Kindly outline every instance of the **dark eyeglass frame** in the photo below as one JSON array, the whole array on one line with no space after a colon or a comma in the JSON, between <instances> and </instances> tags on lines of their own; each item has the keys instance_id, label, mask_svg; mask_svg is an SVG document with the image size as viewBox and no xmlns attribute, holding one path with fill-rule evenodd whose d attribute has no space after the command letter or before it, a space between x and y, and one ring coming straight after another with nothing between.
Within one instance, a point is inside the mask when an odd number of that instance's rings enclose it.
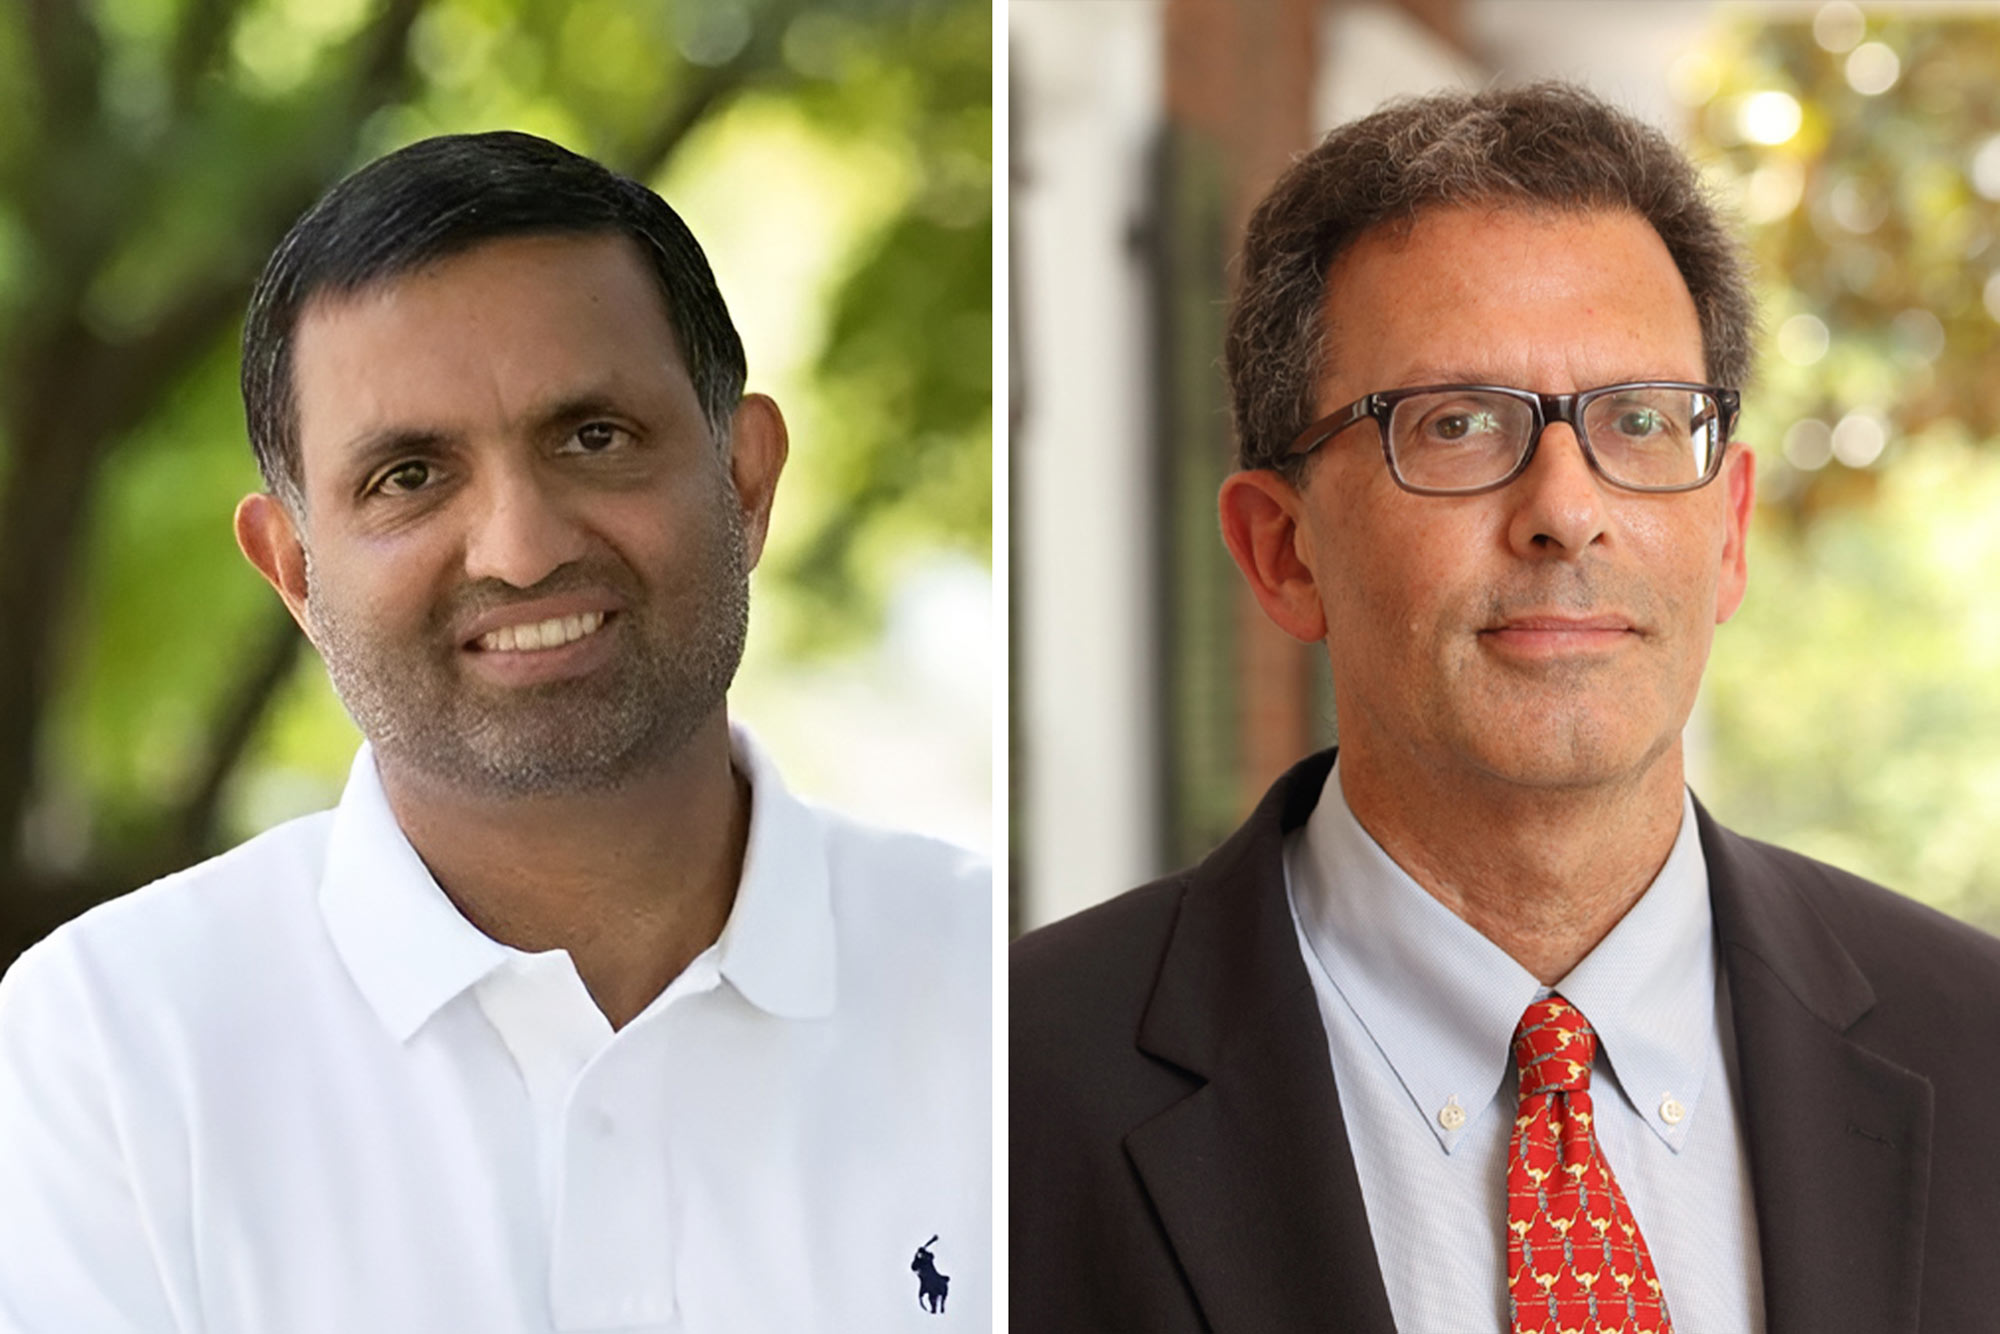
<instances>
[{"instance_id":1,"label":"dark eyeglass frame","mask_svg":"<svg viewBox=\"0 0 2000 1334\"><path fill-rule=\"evenodd\" d=\"M1506 486L1524 472L1533 459L1546 426L1556 421L1570 426L1591 470L1608 484L1624 490L1652 494L1676 493L1700 489L1716 477L1736 425L1740 408L1740 391L1702 383L1658 380L1615 383L1569 394L1546 394L1505 386L1466 384L1427 385L1371 393L1308 425L1294 439L1285 454L1286 460L1305 457L1365 418L1375 419L1385 463L1393 480L1406 491L1428 496L1460 496L1482 494ZM1390 421L1396 405L1414 396L1454 392L1472 392L1502 395L1528 404L1534 415L1528 443L1513 468L1498 480L1467 488L1439 488L1419 486L1407 481L1398 470L1390 437ZM1596 457L1583 424L1583 414L1592 402L1612 394L1659 389L1704 393L1716 401L1722 420L1722 447L1714 451L1702 476L1690 482L1658 486L1635 485L1610 476Z\"/></svg>"}]
</instances>

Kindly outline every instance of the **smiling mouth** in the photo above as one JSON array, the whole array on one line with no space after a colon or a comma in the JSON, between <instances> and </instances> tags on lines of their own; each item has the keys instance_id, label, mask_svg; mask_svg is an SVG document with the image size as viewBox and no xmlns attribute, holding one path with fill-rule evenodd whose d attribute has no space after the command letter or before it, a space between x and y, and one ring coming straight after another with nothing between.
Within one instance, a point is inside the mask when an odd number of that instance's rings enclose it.
<instances>
[{"instance_id":1,"label":"smiling mouth","mask_svg":"<svg viewBox=\"0 0 2000 1334\"><path fill-rule=\"evenodd\" d=\"M609 619L610 613L595 611L503 627L478 637L471 646L481 651L505 653L538 652L562 647L596 633Z\"/></svg>"}]
</instances>

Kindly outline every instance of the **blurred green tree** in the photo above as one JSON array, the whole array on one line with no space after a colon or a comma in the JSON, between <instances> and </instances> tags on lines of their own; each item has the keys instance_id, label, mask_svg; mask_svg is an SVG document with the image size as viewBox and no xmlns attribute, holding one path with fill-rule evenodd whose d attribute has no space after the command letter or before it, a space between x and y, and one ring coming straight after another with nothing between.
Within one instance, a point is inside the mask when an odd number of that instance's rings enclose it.
<instances>
[{"instance_id":1,"label":"blurred green tree","mask_svg":"<svg viewBox=\"0 0 2000 1334\"><path fill-rule=\"evenodd\" d=\"M242 569L226 531L229 505L256 482L235 397L236 341L249 284L284 228L332 181L373 156L428 133L506 125L546 134L642 179L659 180L704 128L765 102L896 157L900 195L846 267L813 371L818 392L838 409L814 439L813 484L775 573L799 606L791 639L804 648L838 642L877 608L884 533L987 553L990 524L990 6L982 0L34 0L0 15L0 964L81 908L216 850L225 797L258 747L284 747L326 714L274 711L274 702L322 689L288 617Z\"/></svg>"},{"instance_id":2,"label":"blurred green tree","mask_svg":"<svg viewBox=\"0 0 2000 1334\"><path fill-rule=\"evenodd\" d=\"M1695 146L1748 221L1765 297L1767 351L1751 423L1773 428L1779 445L1766 493L1777 519L1806 522L1827 506L1867 500L1878 483L1884 444L1922 436L1939 423L1984 441L2000 434L2000 382L1989 373L2000 343L2000 104L1990 94L2000 66L2000 22L1893 11L1866 16L1850 5L1831 5L1835 22L1736 22L1678 72L1685 90L1698 101ZM1844 422L1851 427L1838 452L1830 436Z\"/></svg>"},{"instance_id":3,"label":"blurred green tree","mask_svg":"<svg viewBox=\"0 0 2000 1334\"><path fill-rule=\"evenodd\" d=\"M2000 555L2000 376L2000 145L2000 23L1939 9L1869 9L1833 2L1789 20L1736 15L1672 71L1676 90L1694 114L1694 148L1749 225L1767 327L1762 367L1739 434L1758 448L1762 505L1753 535L1751 597L1719 638L1704 694L1711 761L1703 792L1725 818L1747 831L1847 866L1992 928L2000 921L2000 607L1986 572Z\"/></svg>"}]
</instances>

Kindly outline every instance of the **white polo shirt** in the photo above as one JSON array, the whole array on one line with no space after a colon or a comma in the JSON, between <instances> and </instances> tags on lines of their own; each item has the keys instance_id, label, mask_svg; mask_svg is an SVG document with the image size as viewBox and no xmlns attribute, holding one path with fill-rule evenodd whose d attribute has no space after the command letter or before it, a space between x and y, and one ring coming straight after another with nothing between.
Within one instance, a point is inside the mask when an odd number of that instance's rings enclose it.
<instances>
[{"instance_id":1,"label":"white polo shirt","mask_svg":"<svg viewBox=\"0 0 2000 1334\"><path fill-rule=\"evenodd\" d=\"M753 789L750 833L738 895L722 937L626 1028L612 1032L562 951L528 955L484 937L446 899L396 825L365 747L338 809L287 823L226 854L87 913L27 952L0 982L0 1328L19 1334L529 1334L607 1330L660 1332L982 1330L990 1327L990 871L972 855L923 838L868 829L799 802L740 731L735 754ZM917 1250L948 1280L942 1314L921 1298Z\"/></svg>"}]
</instances>

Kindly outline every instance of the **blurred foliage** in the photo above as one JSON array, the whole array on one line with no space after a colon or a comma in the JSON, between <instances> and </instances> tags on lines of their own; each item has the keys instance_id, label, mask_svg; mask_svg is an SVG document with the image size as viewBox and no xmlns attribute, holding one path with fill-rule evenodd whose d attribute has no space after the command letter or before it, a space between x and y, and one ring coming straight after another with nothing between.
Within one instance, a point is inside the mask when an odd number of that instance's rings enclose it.
<instances>
[{"instance_id":1,"label":"blurred foliage","mask_svg":"<svg viewBox=\"0 0 2000 1334\"><path fill-rule=\"evenodd\" d=\"M816 338L793 369L794 458L781 504L781 541L759 578L760 611L773 603L789 652L817 652L850 644L877 619L896 556L942 545L987 559L990 522L990 9L985 0L43 0L0 12L0 677L0 961L56 920L337 791L353 736L313 659L232 545L229 509L256 481L235 392L237 324L250 281L285 227L330 182L376 155L433 132L508 126L540 133L679 194L701 192L688 162L720 162L777 217L776 245L824 249L837 232L830 277L789 297ZM837 230L788 175L745 157L772 128L847 172L868 204ZM769 370L752 343L752 388L773 389ZM684 204L697 235L728 244Z\"/></svg>"},{"instance_id":2,"label":"blurred foliage","mask_svg":"<svg viewBox=\"0 0 2000 1334\"><path fill-rule=\"evenodd\" d=\"M1748 223L1763 284L1767 353L1748 425L1765 427L1779 445L1799 420L1815 420L1831 428L1857 412L1878 421L1889 439L1909 440L1940 424L1988 439L2000 431L2000 381L1988 373L2000 347L2000 107L1991 90L2000 69L2000 19L1952 19L1898 11L1871 18L1847 5L1857 23L1817 25L1840 49L1823 47L1812 22L1756 22L1724 29L1713 48L1675 70L1682 92L1701 95L1694 146ZM1827 447L1811 430L1773 458L1765 493L1783 518L1805 519L1824 506L1867 499L1881 473L1869 467L1827 467ZM1894 80L1883 92L1859 92L1849 74L1870 72Z\"/></svg>"},{"instance_id":3,"label":"blurred foliage","mask_svg":"<svg viewBox=\"0 0 2000 1334\"><path fill-rule=\"evenodd\" d=\"M1814 853L1989 926L2000 924L2000 598L1986 574L2000 555L2000 376L2000 183L2000 21L1936 9L1879 11L1829 3L1793 22L1738 17L1672 70L1676 92L1693 111L1695 152L1746 221L1760 275L1765 353L1739 435L1758 446L1762 502L1753 539L1751 597L1719 636L1705 694L1712 752L1703 793L1744 831Z\"/></svg>"},{"instance_id":4,"label":"blurred foliage","mask_svg":"<svg viewBox=\"0 0 2000 1334\"><path fill-rule=\"evenodd\" d=\"M1878 880L1993 929L2000 925L2000 658L2000 602L1986 573L2000 564L2000 469L1990 449L1934 435L1900 450L1895 464L1883 471L1873 504L1830 511L1800 535L1765 525L1752 540L1752 596L1737 620L1720 632L1705 691L1717 760L1703 796L1735 826Z\"/></svg>"},{"instance_id":5,"label":"blurred foliage","mask_svg":"<svg viewBox=\"0 0 2000 1334\"><path fill-rule=\"evenodd\" d=\"M864 135L877 120L900 126L912 158L903 205L858 248L831 310L814 366L825 408L808 453L810 513L782 549L778 572L799 596L805 614L788 618L789 640L805 649L837 644L871 621L882 590L879 575L894 554L917 544L951 542L982 561L990 559L992 499L992 28L984 4L958 6L953 23L937 25L917 49L890 51L858 47L816 14L805 25L814 45L810 65L828 76L797 94L799 110L825 134ZM873 595L857 607L856 591Z\"/></svg>"}]
</instances>

